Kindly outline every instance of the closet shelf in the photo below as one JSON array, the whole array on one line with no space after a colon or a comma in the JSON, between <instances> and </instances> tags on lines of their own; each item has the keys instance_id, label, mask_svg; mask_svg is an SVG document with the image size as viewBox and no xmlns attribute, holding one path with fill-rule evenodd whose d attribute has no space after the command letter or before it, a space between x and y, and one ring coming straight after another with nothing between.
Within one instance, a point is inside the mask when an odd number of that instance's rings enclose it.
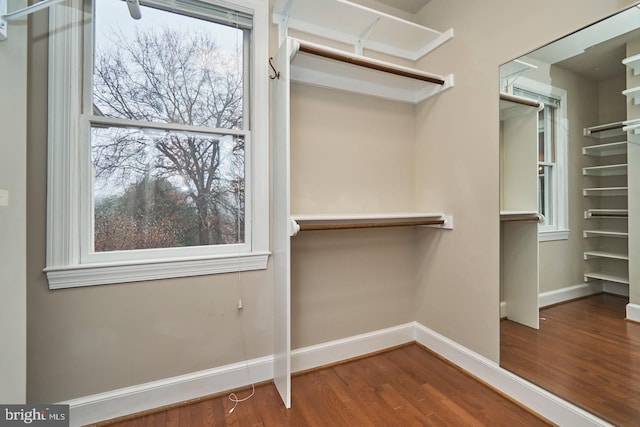
<instances>
[{"instance_id":1,"label":"closet shelf","mask_svg":"<svg viewBox=\"0 0 640 427\"><path fill-rule=\"evenodd\" d=\"M280 43L285 40L289 28L353 46L356 54L363 55L365 49L371 50L415 61L427 54L453 37L453 28L442 32L345 0L276 0L273 9L273 22L280 26Z\"/></svg>"},{"instance_id":2,"label":"closet shelf","mask_svg":"<svg viewBox=\"0 0 640 427\"><path fill-rule=\"evenodd\" d=\"M628 218L628 209L589 209L585 211L585 219L590 219L595 218L593 219L604 218Z\"/></svg>"},{"instance_id":3,"label":"closet shelf","mask_svg":"<svg viewBox=\"0 0 640 427\"><path fill-rule=\"evenodd\" d=\"M583 175L590 176L608 176L627 175L627 164L615 164L613 165L597 166L587 167L583 168Z\"/></svg>"},{"instance_id":4,"label":"closet shelf","mask_svg":"<svg viewBox=\"0 0 640 427\"><path fill-rule=\"evenodd\" d=\"M640 104L640 87L633 87L622 91L622 94L631 99L632 99L634 105L636 105Z\"/></svg>"},{"instance_id":5,"label":"closet shelf","mask_svg":"<svg viewBox=\"0 0 640 427\"><path fill-rule=\"evenodd\" d=\"M500 113L500 119L503 120L531 113L540 110L544 106L539 102L528 98L517 96L502 92L499 95L500 103L499 101Z\"/></svg>"},{"instance_id":6,"label":"closet shelf","mask_svg":"<svg viewBox=\"0 0 640 427\"><path fill-rule=\"evenodd\" d=\"M640 119L632 119L623 122L623 131L625 132L629 132L633 134L639 134L640 132Z\"/></svg>"},{"instance_id":7,"label":"closet shelf","mask_svg":"<svg viewBox=\"0 0 640 427\"><path fill-rule=\"evenodd\" d=\"M544 216L536 211L512 211L500 210L500 222L517 222L521 221L534 222L540 223L544 222Z\"/></svg>"},{"instance_id":8,"label":"closet shelf","mask_svg":"<svg viewBox=\"0 0 640 427\"><path fill-rule=\"evenodd\" d=\"M453 217L440 213L391 213L389 214L327 214L305 215L292 215L291 219L297 226L292 226L295 231L292 235L297 234L297 231L330 230L373 228L395 227L418 226L433 226L445 229L453 229Z\"/></svg>"},{"instance_id":9,"label":"closet shelf","mask_svg":"<svg viewBox=\"0 0 640 427\"><path fill-rule=\"evenodd\" d=\"M622 253L611 252L603 251L597 251L584 251L584 259L586 260L594 258L604 258L611 259L628 260L629 258L628 254Z\"/></svg>"},{"instance_id":10,"label":"closet shelf","mask_svg":"<svg viewBox=\"0 0 640 427\"><path fill-rule=\"evenodd\" d=\"M627 141L622 141L618 142L603 144L593 145L581 148L583 155L602 157L609 156L627 154Z\"/></svg>"},{"instance_id":11,"label":"closet shelf","mask_svg":"<svg viewBox=\"0 0 640 427\"><path fill-rule=\"evenodd\" d=\"M318 44L289 37L288 41L292 44L291 79L297 82L312 85L332 88L374 96L392 100L416 104L453 86L453 75L441 76L428 73L422 71L359 55L350 54L338 49L331 48Z\"/></svg>"},{"instance_id":12,"label":"closet shelf","mask_svg":"<svg viewBox=\"0 0 640 427\"><path fill-rule=\"evenodd\" d=\"M604 187L600 188L583 188L583 196L594 196L598 197L613 196L627 196L628 192L628 187Z\"/></svg>"},{"instance_id":13,"label":"closet shelf","mask_svg":"<svg viewBox=\"0 0 640 427\"><path fill-rule=\"evenodd\" d=\"M609 231L603 230L583 230L583 238L602 237L628 238L628 232Z\"/></svg>"},{"instance_id":14,"label":"closet shelf","mask_svg":"<svg viewBox=\"0 0 640 427\"><path fill-rule=\"evenodd\" d=\"M638 54L630 57L624 58L622 61L623 64L633 70L633 74L634 76L640 74L640 54Z\"/></svg>"},{"instance_id":15,"label":"closet shelf","mask_svg":"<svg viewBox=\"0 0 640 427\"><path fill-rule=\"evenodd\" d=\"M584 128L583 132L585 136L598 139L604 139L613 137L617 136L621 136L625 135L625 131L623 130L624 122L621 121L605 124Z\"/></svg>"},{"instance_id":16,"label":"closet shelf","mask_svg":"<svg viewBox=\"0 0 640 427\"><path fill-rule=\"evenodd\" d=\"M628 276L623 276L618 274L606 272L591 272L584 274L584 280L589 281L593 279L603 280L613 282L625 284L629 284L629 280Z\"/></svg>"}]
</instances>

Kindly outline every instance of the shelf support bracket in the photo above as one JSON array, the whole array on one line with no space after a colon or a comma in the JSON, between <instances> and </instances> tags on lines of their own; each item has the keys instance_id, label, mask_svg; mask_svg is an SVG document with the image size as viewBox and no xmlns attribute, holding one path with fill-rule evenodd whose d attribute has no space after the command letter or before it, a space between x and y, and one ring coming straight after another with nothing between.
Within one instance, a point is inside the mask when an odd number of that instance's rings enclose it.
<instances>
[{"instance_id":1,"label":"shelf support bracket","mask_svg":"<svg viewBox=\"0 0 640 427\"><path fill-rule=\"evenodd\" d=\"M427 227L434 228L452 230L454 229L453 215L442 215L442 217L441 217L444 221L444 223L440 225L425 225L422 227Z\"/></svg>"},{"instance_id":2,"label":"shelf support bracket","mask_svg":"<svg viewBox=\"0 0 640 427\"><path fill-rule=\"evenodd\" d=\"M300 230L300 226L295 220L291 219L289 219L289 236L292 237L297 235Z\"/></svg>"},{"instance_id":3,"label":"shelf support bracket","mask_svg":"<svg viewBox=\"0 0 640 427\"><path fill-rule=\"evenodd\" d=\"M65 0L44 0L19 10L7 14L7 0L0 0L0 41L7 40L8 22L14 20L22 18L32 13L52 6Z\"/></svg>"},{"instance_id":4,"label":"shelf support bracket","mask_svg":"<svg viewBox=\"0 0 640 427\"><path fill-rule=\"evenodd\" d=\"M355 45L355 53L363 57L364 49L376 25L379 22L380 18L379 16L374 19L374 21L358 35L357 41Z\"/></svg>"},{"instance_id":5,"label":"shelf support bracket","mask_svg":"<svg viewBox=\"0 0 640 427\"><path fill-rule=\"evenodd\" d=\"M282 10L278 15L277 20L279 36L279 46L286 40L288 33L288 29L291 10L293 0L288 0Z\"/></svg>"}]
</instances>

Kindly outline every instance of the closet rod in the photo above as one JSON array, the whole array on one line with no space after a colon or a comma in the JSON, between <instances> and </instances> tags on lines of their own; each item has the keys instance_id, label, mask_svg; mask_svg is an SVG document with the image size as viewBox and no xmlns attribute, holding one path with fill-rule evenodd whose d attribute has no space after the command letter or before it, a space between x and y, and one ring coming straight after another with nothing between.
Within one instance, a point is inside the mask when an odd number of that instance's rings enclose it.
<instances>
[{"instance_id":1,"label":"closet rod","mask_svg":"<svg viewBox=\"0 0 640 427\"><path fill-rule=\"evenodd\" d=\"M424 219L422 220L401 220L385 222L355 222L325 223L309 224L299 223L300 231L334 230L349 229L380 228L394 227L413 226L436 225L445 225L445 219Z\"/></svg>"},{"instance_id":2,"label":"closet rod","mask_svg":"<svg viewBox=\"0 0 640 427\"><path fill-rule=\"evenodd\" d=\"M520 215L509 215L501 216L500 221L503 222L522 222L526 221L533 222L544 222L544 216L540 214L522 214Z\"/></svg>"},{"instance_id":3,"label":"closet rod","mask_svg":"<svg viewBox=\"0 0 640 427\"><path fill-rule=\"evenodd\" d=\"M591 218L603 217L604 218L628 218L628 213L592 213L588 216Z\"/></svg>"},{"instance_id":4,"label":"closet rod","mask_svg":"<svg viewBox=\"0 0 640 427\"><path fill-rule=\"evenodd\" d=\"M531 107L538 108L540 107L540 103L538 101L526 99L526 98L516 96L502 92L500 92L500 100L508 101L511 102Z\"/></svg>"},{"instance_id":5,"label":"closet rod","mask_svg":"<svg viewBox=\"0 0 640 427\"><path fill-rule=\"evenodd\" d=\"M310 54L363 67L400 76L414 79L436 84L441 85L445 85L445 80L439 78L427 76L400 69L371 62L344 54L326 50L301 42L299 44L299 51Z\"/></svg>"},{"instance_id":6,"label":"closet rod","mask_svg":"<svg viewBox=\"0 0 640 427\"><path fill-rule=\"evenodd\" d=\"M591 128L590 131L591 134L596 133L614 130L619 129L623 129L624 125L623 123L613 123L609 125L605 125L597 127Z\"/></svg>"}]
</instances>

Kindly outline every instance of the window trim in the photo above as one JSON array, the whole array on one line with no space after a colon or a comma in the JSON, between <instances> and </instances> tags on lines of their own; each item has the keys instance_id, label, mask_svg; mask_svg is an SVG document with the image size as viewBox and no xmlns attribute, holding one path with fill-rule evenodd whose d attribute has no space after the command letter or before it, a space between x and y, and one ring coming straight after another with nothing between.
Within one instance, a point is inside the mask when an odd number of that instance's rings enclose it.
<instances>
[{"instance_id":1,"label":"window trim","mask_svg":"<svg viewBox=\"0 0 640 427\"><path fill-rule=\"evenodd\" d=\"M82 0L69 0L69 7L52 7L49 16L49 25L52 30L49 42L48 146L47 195L47 251L45 272L51 289L173 278L262 269L266 269L269 255L269 98L267 57L269 24L268 3L260 0L205 1L252 14L254 21L251 36L250 80L251 102L249 113L251 131L247 133L252 145L245 155L247 183L251 180L251 194L247 196L246 205L252 223L247 226L251 247L248 251L236 250L240 245L229 245L231 252L193 256L175 256L153 259L110 262L83 262L81 247L84 217L88 200L81 201L83 192L82 171L82 152L87 149L80 144L81 128L86 121L82 116L82 89L84 21L91 18L83 11Z\"/></svg>"},{"instance_id":2,"label":"window trim","mask_svg":"<svg viewBox=\"0 0 640 427\"><path fill-rule=\"evenodd\" d=\"M538 226L539 241L567 240L569 236L569 200L568 177L568 143L567 91L542 82L523 77L519 77L510 87L512 91L514 86L542 95L560 100L560 104L557 108L557 119L555 133L556 137L555 164L555 179L552 185L554 190L553 198L554 226Z\"/></svg>"}]
</instances>

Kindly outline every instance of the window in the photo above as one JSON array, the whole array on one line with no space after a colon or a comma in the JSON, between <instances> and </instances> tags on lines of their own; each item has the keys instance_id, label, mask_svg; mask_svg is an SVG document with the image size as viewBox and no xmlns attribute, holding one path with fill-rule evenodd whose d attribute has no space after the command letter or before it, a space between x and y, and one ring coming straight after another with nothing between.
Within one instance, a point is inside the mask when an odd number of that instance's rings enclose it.
<instances>
[{"instance_id":1,"label":"window","mask_svg":"<svg viewBox=\"0 0 640 427\"><path fill-rule=\"evenodd\" d=\"M545 219L539 228L539 237L541 241L567 239L568 233L567 140L568 136L566 124L566 91L531 80L523 78L519 78L513 87L513 94L537 100L545 106L538 112L538 209Z\"/></svg>"},{"instance_id":2,"label":"window","mask_svg":"<svg viewBox=\"0 0 640 427\"><path fill-rule=\"evenodd\" d=\"M268 93L265 60L267 56L267 5L258 0L227 2L186 0L142 2L140 20L131 19L126 4L115 0L84 1L83 8L53 8L50 21L53 29L50 43L48 213L47 275L52 288L124 282L266 268L268 253Z\"/></svg>"}]
</instances>

